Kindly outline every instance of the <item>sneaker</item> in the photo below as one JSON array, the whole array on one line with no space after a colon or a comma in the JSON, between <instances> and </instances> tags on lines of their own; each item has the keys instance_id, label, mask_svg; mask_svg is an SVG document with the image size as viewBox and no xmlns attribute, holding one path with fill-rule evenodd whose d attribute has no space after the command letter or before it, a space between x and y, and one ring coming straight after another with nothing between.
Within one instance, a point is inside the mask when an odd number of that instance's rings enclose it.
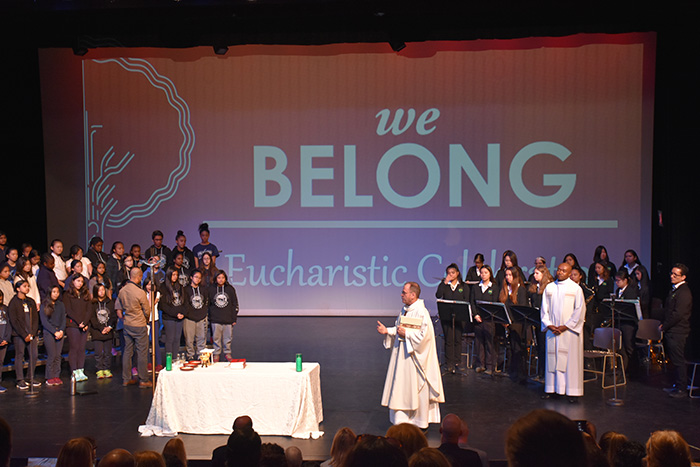
<instances>
[{"instance_id":1,"label":"sneaker","mask_svg":"<svg viewBox=\"0 0 700 467\"><path fill-rule=\"evenodd\" d=\"M668 393L669 396L673 398L687 398L688 396L688 391L680 389L676 390Z\"/></svg>"},{"instance_id":2,"label":"sneaker","mask_svg":"<svg viewBox=\"0 0 700 467\"><path fill-rule=\"evenodd\" d=\"M221 360L220 359L219 355L214 355L212 359L213 363L217 363Z\"/></svg>"},{"instance_id":3,"label":"sneaker","mask_svg":"<svg viewBox=\"0 0 700 467\"><path fill-rule=\"evenodd\" d=\"M103 376L106 378L112 378L113 376L113 375L110 370L104 370L103 372Z\"/></svg>"},{"instance_id":4,"label":"sneaker","mask_svg":"<svg viewBox=\"0 0 700 467\"><path fill-rule=\"evenodd\" d=\"M5 387L1 386L0 387L0 393L4 393L8 390Z\"/></svg>"},{"instance_id":5,"label":"sneaker","mask_svg":"<svg viewBox=\"0 0 700 467\"><path fill-rule=\"evenodd\" d=\"M74 370L74 373L76 382L81 382L86 380L89 378L84 374L84 370L82 369L76 369L78 370Z\"/></svg>"},{"instance_id":6,"label":"sneaker","mask_svg":"<svg viewBox=\"0 0 700 467\"><path fill-rule=\"evenodd\" d=\"M485 367L480 366L482 367L477 367L475 371L477 372L475 373L481 373L485 371Z\"/></svg>"},{"instance_id":7,"label":"sneaker","mask_svg":"<svg viewBox=\"0 0 700 467\"><path fill-rule=\"evenodd\" d=\"M484 373L485 375L492 376L494 374L493 370L485 370Z\"/></svg>"},{"instance_id":8,"label":"sneaker","mask_svg":"<svg viewBox=\"0 0 700 467\"><path fill-rule=\"evenodd\" d=\"M97 379L103 379L105 378L104 374L104 370L98 370L96 373Z\"/></svg>"},{"instance_id":9,"label":"sneaker","mask_svg":"<svg viewBox=\"0 0 700 467\"><path fill-rule=\"evenodd\" d=\"M16 387L21 390L27 390L29 389L29 385L23 380L21 380L17 382Z\"/></svg>"},{"instance_id":10,"label":"sneaker","mask_svg":"<svg viewBox=\"0 0 700 467\"><path fill-rule=\"evenodd\" d=\"M47 386L57 386L61 384L57 381L60 381L60 379L56 378L52 378L46 381Z\"/></svg>"},{"instance_id":11,"label":"sneaker","mask_svg":"<svg viewBox=\"0 0 700 467\"><path fill-rule=\"evenodd\" d=\"M34 380L32 380L31 383L32 386L35 387L41 387L42 383L38 381Z\"/></svg>"},{"instance_id":12,"label":"sneaker","mask_svg":"<svg viewBox=\"0 0 700 467\"><path fill-rule=\"evenodd\" d=\"M139 383L139 388L152 388L152 382L150 381L144 381Z\"/></svg>"},{"instance_id":13,"label":"sneaker","mask_svg":"<svg viewBox=\"0 0 700 467\"><path fill-rule=\"evenodd\" d=\"M225 357L227 361L228 362L232 362L233 360L233 359L230 355L226 354L228 355L225 355Z\"/></svg>"},{"instance_id":14,"label":"sneaker","mask_svg":"<svg viewBox=\"0 0 700 467\"><path fill-rule=\"evenodd\" d=\"M156 366L156 373L158 373L163 370L163 366L159 364L159 365Z\"/></svg>"},{"instance_id":15,"label":"sneaker","mask_svg":"<svg viewBox=\"0 0 700 467\"><path fill-rule=\"evenodd\" d=\"M138 374L138 369L136 367L132 367L132 376L137 376Z\"/></svg>"}]
</instances>

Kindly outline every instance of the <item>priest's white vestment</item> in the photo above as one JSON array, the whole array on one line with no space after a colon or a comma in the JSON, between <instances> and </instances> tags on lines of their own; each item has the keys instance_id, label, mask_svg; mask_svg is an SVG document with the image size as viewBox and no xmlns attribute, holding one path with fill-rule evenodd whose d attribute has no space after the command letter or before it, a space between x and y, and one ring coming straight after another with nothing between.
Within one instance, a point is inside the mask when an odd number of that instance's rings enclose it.
<instances>
[{"instance_id":1,"label":"priest's white vestment","mask_svg":"<svg viewBox=\"0 0 700 467\"><path fill-rule=\"evenodd\" d=\"M571 396L583 396L583 328L585 317L585 301L582 288L568 277L564 282L558 280L547 285L544 291L541 309L542 332L546 331L546 341L545 392ZM558 326L565 325L568 329L557 336L547 328L548 325Z\"/></svg>"},{"instance_id":2,"label":"priest's white vestment","mask_svg":"<svg viewBox=\"0 0 700 467\"><path fill-rule=\"evenodd\" d=\"M389 407L391 424L410 423L426 429L429 423L441 423L439 404L445 401L432 321L422 299L419 299L411 305L403 307L402 313L397 319L394 327L387 328L387 333L384 337L384 347L392 350L383 393L381 405ZM402 316L421 319L420 329L406 328L406 338L400 338L396 333Z\"/></svg>"}]
</instances>

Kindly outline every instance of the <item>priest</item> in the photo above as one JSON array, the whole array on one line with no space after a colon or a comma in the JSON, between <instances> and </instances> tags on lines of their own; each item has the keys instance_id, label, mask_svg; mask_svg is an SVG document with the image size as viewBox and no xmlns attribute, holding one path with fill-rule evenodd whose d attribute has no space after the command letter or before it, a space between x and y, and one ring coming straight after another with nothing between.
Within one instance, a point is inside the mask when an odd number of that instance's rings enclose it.
<instances>
[{"instance_id":1,"label":"priest","mask_svg":"<svg viewBox=\"0 0 700 467\"><path fill-rule=\"evenodd\" d=\"M561 263L556 272L557 280L551 283L545 288L542 301L541 312L542 331L546 334L545 394L541 397L547 399L556 394L568 396L569 402L576 402L578 397L583 395L583 328L585 317L585 300L581 287L569 278L573 267L567 263Z\"/></svg>"},{"instance_id":2,"label":"priest","mask_svg":"<svg viewBox=\"0 0 700 467\"><path fill-rule=\"evenodd\" d=\"M384 347L392 350L381 403L390 408L390 420L392 424L409 423L424 429L428 428L429 423L441 423L439 404L445 401L431 317L420 296L420 286L414 282L408 282L404 285L401 295L404 306L393 327L388 328L378 320L377 331L384 336Z\"/></svg>"}]
</instances>

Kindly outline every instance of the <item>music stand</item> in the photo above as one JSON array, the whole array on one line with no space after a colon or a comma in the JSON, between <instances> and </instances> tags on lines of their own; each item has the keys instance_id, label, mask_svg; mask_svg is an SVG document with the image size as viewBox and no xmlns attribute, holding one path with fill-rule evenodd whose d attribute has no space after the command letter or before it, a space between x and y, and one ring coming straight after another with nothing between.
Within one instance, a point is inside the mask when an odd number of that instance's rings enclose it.
<instances>
[{"instance_id":1,"label":"music stand","mask_svg":"<svg viewBox=\"0 0 700 467\"><path fill-rule=\"evenodd\" d=\"M512 317L517 321L524 321L529 324L534 325L541 325L541 320L540 311L536 308L527 306L511 305L509 308L517 313Z\"/></svg>"},{"instance_id":2,"label":"music stand","mask_svg":"<svg viewBox=\"0 0 700 467\"><path fill-rule=\"evenodd\" d=\"M455 336L456 330L456 321L466 321L473 322L471 307L470 303L466 301L441 299L437 299L438 313L441 320L447 320L451 319L452 327L452 335ZM461 376L466 376L466 374L457 368L453 374L458 374ZM441 374L452 373L449 368ZM460 362L461 360L461 335L459 340L460 344Z\"/></svg>"},{"instance_id":3,"label":"music stand","mask_svg":"<svg viewBox=\"0 0 700 467\"><path fill-rule=\"evenodd\" d=\"M498 302L493 302L477 300L476 303L479 309L489 315L489 319L494 323L507 324L512 324L512 319L510 314L504 303Z\"/></svg>"},{"instance_id":4,"label":"music stand","mask_svg":"<svg viewBox=\"0 0 700 467\"><path fill-rule=\"evenodd\" d=\"M497 323L508 325L512 324L512 318L510 313L504 303L498 302L493 302L477 300L476 302L478 309L487 314L492 324ZM509 339L509 331L507 327L505 328L506 340ZM496 375L498 363L497 360L494 369L494 375ZM503 374L505 374L505 362L504 365L504 370Z\"/></svg>"},{"instance_id":5,"label":"music stand","mask_svg":"<svg viewBox=\"0 0 700 467\"><path fill-rule=\"evenodd\" d=\"M614 299L615 312L616 312L618 321L623 322L627 322L630 324L636 324L638 321L643 319L639 299ZM614 302L609 298L604 299L602 305L603 311L606 315L612 315L611 305Z\"/></svg>"},{"instance_id":6,"label":"music stand","mask_svg":"<svg viewBox=\"0 0 700 467\"><path fill-rule=\"evenodd\" d=\"M624 405L624 401L622 399L618 399L617 394L617 344L614 331L615 325L615 305L620 302L615 298L615 294L611 293L609 299L604 299L603 302L606 306L609 302L609 308L611 315L611 324L612 330L611 334L613 357L613 385L614 393L613 398L607 400L606 403L611 406L618 407ZM606 377L603 373L602 378Z\"/></svg>"},{"instance_id":7,"label":"music stand","mask_svg":"<svg viewBox=\"0 0 700 467\"><path fill-rule=\"evenodd\" d=\"M523 322L525 326L530 326L532 334L532 338L534 346L538 346L537 335L537 330L541 329L541 318L540 311L536 308L528 306L516 305L511 305L510 309L514 314L513 319L517 322L519 321ZM530 367L531 359L527 362L528 371L527 369L528 377L531 376ZM521 336L527 342L527 337L525 327L522 332L526 335ZM528 350L528 356L531 357L532 346Z\"/></svg>"}]
</instances>

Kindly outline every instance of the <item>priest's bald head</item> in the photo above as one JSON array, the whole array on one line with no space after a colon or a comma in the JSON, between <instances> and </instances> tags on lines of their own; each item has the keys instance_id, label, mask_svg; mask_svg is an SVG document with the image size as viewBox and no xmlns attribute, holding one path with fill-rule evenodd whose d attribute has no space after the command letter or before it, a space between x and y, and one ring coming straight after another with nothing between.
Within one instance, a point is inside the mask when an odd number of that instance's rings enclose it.
<instances>
[{"instance_id":1,"label":"priest's bald head","mask_svg":"<svg viewBox=\"0 0 700 467\"><path fill-rule=\"evenodd\" d=\"M556 272L557 279L560 281L563 281L569 278L570 274L571 276L572 269L571 265L568 263L564 262L559 265Z\"/></svg>"},{"instance_id":2,"label":"priest's bald head","mask_svg":"<svg viewBox=\"0 0 700 467\"><path fill-rule=\"evenodd\" d=\"M416 302L420 296L420 286L415 282L406 282L401 293L402 301L405 305L409 306Z\"/></svg>"}]
</instances>

